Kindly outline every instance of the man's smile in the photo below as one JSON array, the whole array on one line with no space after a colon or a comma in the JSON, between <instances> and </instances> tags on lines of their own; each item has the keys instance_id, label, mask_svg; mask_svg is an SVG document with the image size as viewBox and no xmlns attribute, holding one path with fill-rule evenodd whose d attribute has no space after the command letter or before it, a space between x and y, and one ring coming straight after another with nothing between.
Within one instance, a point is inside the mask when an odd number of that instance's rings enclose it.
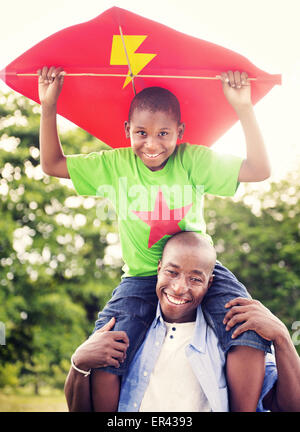
<instances>
[{"instance_id":1,"label":"man's smile","mask_svg":"<svg viewBox=\"0 0 300 432\"><path fill-rule=\"evenodd\" d=\"M171 304L178 305L182 305L190 302L192 300L185 298L174 296L166 292L165 293L167 299Z\"/></svg>"}]
</instances>

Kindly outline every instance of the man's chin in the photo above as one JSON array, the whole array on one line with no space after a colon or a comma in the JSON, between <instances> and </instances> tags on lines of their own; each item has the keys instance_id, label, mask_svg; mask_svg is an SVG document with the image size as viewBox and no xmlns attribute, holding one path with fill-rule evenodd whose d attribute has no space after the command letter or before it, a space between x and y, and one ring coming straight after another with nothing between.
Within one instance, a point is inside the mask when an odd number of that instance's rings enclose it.
<instances>
[{"instance_id":1,"label":"man's chin","mask_svg":"<svg viewBox=\"0 0 300 432\"><path fill-rule=\"evenodd\" d=\"M189 300L183 303L175 303L171 301L170 297L165 293L163 295L163 299L160 299L161 308L165 321L170 322L179 322L177 323L184 322L193 321L195 317L195 308L191 306L193 301Z\"/></svg>"}]
</instances>

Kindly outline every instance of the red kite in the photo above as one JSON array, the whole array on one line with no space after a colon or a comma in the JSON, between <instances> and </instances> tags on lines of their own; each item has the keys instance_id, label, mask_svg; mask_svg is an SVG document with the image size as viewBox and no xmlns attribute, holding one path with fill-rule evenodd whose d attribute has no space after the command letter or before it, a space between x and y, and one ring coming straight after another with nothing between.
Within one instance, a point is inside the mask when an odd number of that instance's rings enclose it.
<instances>
[{"instance_id":1,"label":"red kite","mask_svg":"<svg viewBox=\"0 0 300 432\"><path fill-rule=\"evenodd\" d=\"M135 93L148 86L162 86L173 92L181 102L182 119L186 124L185 141L195 144L210 146L237 121L237 116L224 97L221 84L215 77L224 71L235 70L246 71L252 80L252 99L253 105L270 91L275 84L281 84L281 75L271 75L259 69L244 57L230 50L206 41L186 35L165 26L122 9L113 7L90 21L67 28L52 35L31 48L7 66L0 74L1 78L13 89L38 103L38 83L36 71L43 66L62 66L66 73L63 89L58 102L58 113L76 124L112 147L125 147L130 145L125 138L123 123L127 118L130 102Z\"/></svg>"}]
</instances>

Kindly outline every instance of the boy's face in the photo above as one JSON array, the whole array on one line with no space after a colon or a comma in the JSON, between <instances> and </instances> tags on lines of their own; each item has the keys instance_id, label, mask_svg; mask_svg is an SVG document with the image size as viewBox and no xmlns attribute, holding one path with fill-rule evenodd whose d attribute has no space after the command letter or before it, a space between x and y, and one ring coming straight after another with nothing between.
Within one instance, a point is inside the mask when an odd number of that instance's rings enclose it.
<instances>
[{"instance_id":1,"label":"boy's face","mask_svg":"<svg viewBox=\"0 0 300 432\"><path fill-rule=\"evenodd\" d=\"M135 110L132 115L130 122L125 122L125 129L126 137L130 138L132 148L134 152L150 170L155 171L162 169L166 163L169 157L174 151L176 147L178 138L181 139L183 135L184 127L183 123L178 124L171 113L158 111L159 112L153 112L146 110Z\"/></svg>"},{"instance_id":2,"label":"boy's face","mask_svg":"<svg viewBox=\"0 0 300 432\"><path fill-rule=\"evenodd\" d=\"M212 261L207 254L196 246L182 245L184 244L177 245L173 243L163 255L163 259L159 262L158 271L158 278L156 287L156 291L165 321L177 323L188 322L194 321L196 317L196 309L201 302L213 280L212 271Z\"/></svg>"}]
</instances>

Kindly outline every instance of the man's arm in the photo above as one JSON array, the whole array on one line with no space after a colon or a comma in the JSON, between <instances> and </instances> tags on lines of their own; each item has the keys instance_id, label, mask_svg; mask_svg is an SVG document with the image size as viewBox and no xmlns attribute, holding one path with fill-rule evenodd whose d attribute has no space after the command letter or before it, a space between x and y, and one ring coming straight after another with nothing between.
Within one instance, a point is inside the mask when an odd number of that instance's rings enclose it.
<instances>
[{"instance_id":1,"label":"man's arm","mask_svg":"<svg viewBox=\"0 0 300 432\"><path fill-rule=\"evenodd\" d=\"M228 351L226 362L226 376L229 392L230 411L239 412L251 412L256 411L263 384L265 369L265 364L264 351L246 346L234 346Z\"/></svg>"},{"instance_id":2,"label":"man's arm","mask_svg":"<svg viewBox=\"0 0 300 432\"><path fill-rule=\"evenodd\" d=\"M110 331L113 327L115 323L115 319L113 318L104 326L87 339L84 343L77 348L73 356L74 365L79 369L84 371L109 366L119 367L121 362L125 359L127 349L129 345L129 339L125 332L121 331ZM90 376L87 376L71 367L65 383L65 394L69 409L69 411L75 412L80 411L92 411L93 407L91 395Z\"/></svg>"},{"instance_id":3,"label":"man's arm","mask_svg":"<svg viewBox=\"0 0 300 432\"><path fill-rule=\"evenodd\" d=\"M271 173L270 165L263 138L258 125L251 100L251 87L246 73L234 72L230 71L226 73L222 73L221 77L224 94L228 101L237 113L244 132L246 143L246 149L247 155L241 166L238 182L255 182L267 179Z\"/></svg>"},{"instance_id":4,"label":"man's arm","mask_svg":"<svg viewBox=\"0 0 300 432\"><path fill-rule=\"evenodd\" d=\"M226 314L224 320L228 329L238 323L242 323L233 334L234 338L246 330L254 330L261 336L266 339L273 341L275 352L276 362L278 377L276 385L269 392L264 399L264 407L273 411L300 411L300 359L290 337L288 330L283 323L258 301L242 298L238 298L229 302L225 307L231 307L230 311Z\"/></svg>"},{"instance_id":5,"label":"man's arm","mask_svg":"<svg viewBox=\"0 0 300 432\"><path fill-rule=\"evenodd\" d=\"M68 406L70 412L88 412L93 411L91 394L90 375L86 377L81 373L77 371L71 366L66 380L64 389L67 402Z\"/></svg>"},{"instance_id":6,"label":"man's arm","mask_svg":"<svg viewBox=\"0 0 300 432\"><path fill-rule=\"evenodd\" d=\"M50 68L44 67L43 69L38 71L39 79L39 96L42 108L40 126L40 149L41 165L44 172L49 175L62 178L70 178L69 175L66 162L66 158L63 152L57 130L56 113L57 115L57 103L59 95L62 89L64 77L64 73L61 68Z\"/></svg>"}]
</instances>

